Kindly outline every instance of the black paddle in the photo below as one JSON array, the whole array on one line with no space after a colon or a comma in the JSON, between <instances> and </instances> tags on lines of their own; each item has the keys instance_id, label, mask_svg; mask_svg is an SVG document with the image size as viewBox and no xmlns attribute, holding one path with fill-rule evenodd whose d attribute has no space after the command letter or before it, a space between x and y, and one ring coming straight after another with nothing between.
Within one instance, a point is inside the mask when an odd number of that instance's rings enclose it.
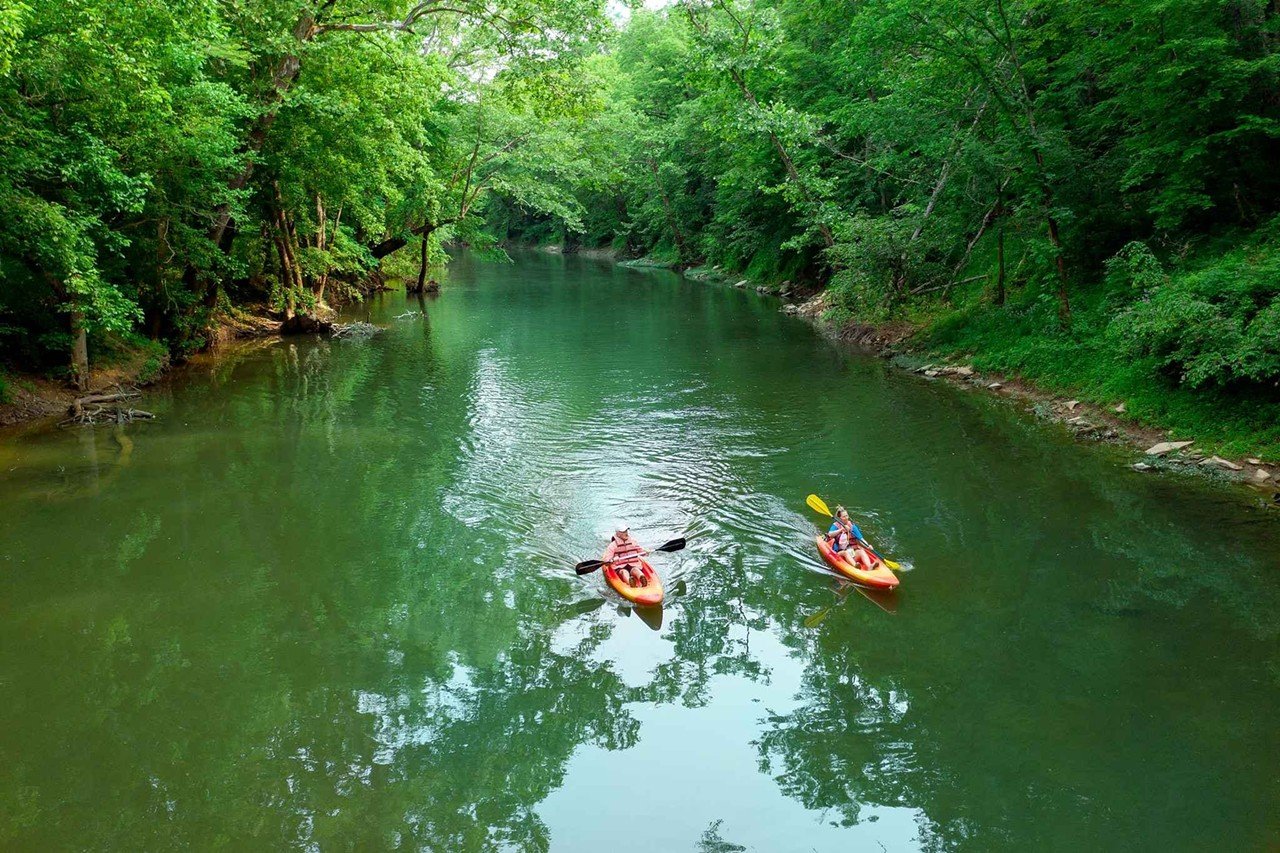
<instances>
[{"instance_id":1,"label":"black paddle","mask_svg":"<svg viewBox=\"0 0 1280 853\"><path fill-rule=\"evenodd\" d=\"M607 564L601 560L588 560L579 563L575 566L575 570L578 575L584 575L594 571ZM675 552L683 549L687 541L683 538L677 538L666 543L652 551L651 553L662 552Z\"/></svg>"}]
</instances>

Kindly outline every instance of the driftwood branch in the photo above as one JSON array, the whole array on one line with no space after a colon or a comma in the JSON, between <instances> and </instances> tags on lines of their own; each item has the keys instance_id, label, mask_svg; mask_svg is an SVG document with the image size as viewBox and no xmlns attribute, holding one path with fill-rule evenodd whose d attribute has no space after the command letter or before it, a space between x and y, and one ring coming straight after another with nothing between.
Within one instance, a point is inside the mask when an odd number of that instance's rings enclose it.
<instances>
[{"instance_id":1,"label":"driftwood branch","mask_svg":"<svg viewBox=\"0 0 1280 853\"><path fill-rule=\"evenodd\" d=\"M360 321L343 324L334 324L331 328L331 336L335 338L358 339L368 338L383 331L380 327L370 323Z\"/></svg>"},{"instance_id":2,"label":"driftwood branch","mask_svg":"<svg viewBox=\"0 0 1280 853\"><path fill-rule=\"evenodd\" d=\"M72 416L61 422L59 426L94 426L102 424L121 424L130 423L136 420L151 420L155 418L154 414L148 411L118 406L93 405L89 407L83 407L77 412L73 411Z\"/></svg>"},{"instance_id":3,"label":"driftwood branch","mask_svg":"<svg viewBox=\"0 0 1280 853\"><path fill-rule=\"evenodd\" d=\"M122 400L135 398L140 396L138 391L130 389L121 389L116 392L91 394L76 398L70 406L68 412L72 419L77 418L84 414L86 406L99 406L99 404L117 402Z\"/></svg>"}]
</instances>

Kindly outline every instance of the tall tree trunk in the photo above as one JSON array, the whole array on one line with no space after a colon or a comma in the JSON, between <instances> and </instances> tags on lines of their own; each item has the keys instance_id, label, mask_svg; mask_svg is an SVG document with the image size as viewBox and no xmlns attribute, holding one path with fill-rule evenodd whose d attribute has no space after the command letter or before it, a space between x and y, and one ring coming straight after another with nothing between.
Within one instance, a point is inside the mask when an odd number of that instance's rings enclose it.
<instances>
[{"instance_id":1,"label":"tall tree trunk","mask_svg":"<svg viewBox=\"0 0 1280 853\"><path fill-rule=\"evenodd\" d=\"M1005 227L1003 220L998 227L997 236L997 275L994 299L994 304L1001 307L1006 301L1005 274Z\"/></svg>"},{"instance_id":2,"label":"tall tree trunk","mask_svg":"<svg viewBox=\"0 0 1280 853\"><path fill-rule=\"evenodd\" d=\"M90 376L90 369L87 348L87 329L83 312L75 302L74 298L67 291L62 281L48 272L42 272L43 277L61 305L65 307L71 342L69 354L69 369L73 386L80 391L87 390ZM32 269L38 271L40 267L32 262L28 262Z\"/></svg>"},{"instance_id":3,"label":"tall tree trunk","mask_svg":"<svg viewBox=\"0 0 1280 853\"><path fill-rule=\"evenodd\" d=\"M426 288L428 268L430 232L422 236L420 256L420 265L416 289L416 293L424 293Z\"/></svg>"},{"instance_id":4,"label":"tall tree trunk","mask_svg":"<svg viewBox=\"0 0 1280 853\"><path fill-rule=\"evenodd\" d=\"M290 226L282 205L282 200L277 185L277 201L271 208L273 224L272 237L280 263L280 282L285 300L285 320L291 319L295 314L297 297L303 290L303 282L290 232Z\"/></svg>"},{"instance_id":5,"label":"tall tree trunk","mask_svg":"<svg viewBox=\"0 0 1280 853\"><path fill-rule=\"evenodd\" d=\"M313 246L320 254L326 250L327 240L327 212L320 194L316 193L315 197L316 215L316 228L313 240ZM322 301L327 279L327 271L321 271L314 279L312 289L317 305Z\"/></svg>"},{"instance_id":6,"label":"tall tree trunk","mask_svg":"<svg viewBox=\"0 0 1280 853\"><path fill-rule=\"evenodd\" d=\"M1048 235L1055 252L1054 263L1058 281L1057 291L1059 320L1064 328L1069 328L1071 321L1071 309L1068 288L1068 276L1063 246L1060 236L1059 225L1053 213L1054 195L1043 152L1043 141L1038 129L1035 104L1016 45L1005 7L1005 0L996 0L996 8L1002 22L1006 40L1005 47L1016 73L1032 151L1038 170L1037 177L1043 193L1044 214Z\"/></svg>"},{"instance_id":7,"label":"tall tree trunk","mask_svg":"<svg viewBox=\"0 0 1280 853\"><path fill-rule=\"evenodd\" d=\"M295 302L291 266L287 248L281 231L278 225L272 231L272 241L276 248L280 267L280 283L285 301L284 312L286 321L294 317Z\"/></svg>"},{"instance_id":8,"label":"tall tree trunk","mask_svg":"<svg viewBox=\"0 0 1280 853\"><path fill-rule=\"evenodd\" d=\"M1058 314L1061 323L1065 329L1071 325L1071 307L1067 288L1068 278L1062 246L1059 236L1058 223L1052 214L1046 212L1046 223L1050 240L1055 249L1055 265L1058 281L1057 294L1059 305Z\"/></svg>"},{"instance_id":9,"label":"tall tree trunk","mask_svg":"<svg viewBox=\"0 0 1280 853\"><path fill-rule=\"evenodd\" d=\"M228 189L234 192L244 189L252 176L256 164L255 157L264 145L269 130L274 122L286 94L296 80L300 67L299 51L295 50L280 58L272 72L271 85L260 113L249 132L242 150L245 160L241 170L228 183ZM224 203L215 207L213 221L206 235L223 253L229 252L233 231L230 204ZM318 29L314 17L308 10L300 16L292 34L296 45L300 47L313 39ZM207 276L203 283L205 307L212 309L216 305L220 283L215 276ZM196 284L201 274L189 266L183 278L192 284Z\"/></svg>"},{"instance_id":10,"label":"tall tree trunk","mask_svg":"<svg viewBox=\"0 0 1280 853\"><path fill-rule=\"evenodd\" d=\"M921 237L928 221L936 207L938 200L950 177L953 160L960 155L965 142L977 129L989 103L989 97L978 109L966 134L961 138L958 125L951 151L941 168L924 210L906 246L902 251L897 272L894 277L894 291L900 295L906 291L910 247L914 245ZM971 102L971 98L965 101L966 109Z\"/></svg>"},{"instance_id":11,"label":"tall tree trunk","mask_svg":"<svg viewBox=\"0 0 1280 853\"><path fill-rule=\"evenodd\" d=\"M656 161L652 158L646 158L661 200L668 226L671 230L676 244L680 264L682 268L691 258L688 251L684 235L674 216L670 199L662 182Z\"/></svg>"},{"instance_id":12,"label":"tall tree trunk","mask_svg":"<svg viewBox=\"0 0 1280 853\"><path fill-rule=\"evenodd\" d=\"M803 181L788 150L779 137L770 128L767 132L772 145L779 156L789 180L795 184L806 203L813 204L814 200L807 186ZM727 71L743 97L757 116L763 115L764 111L741 71L731 65ZM692 26L705 38L709 36L709 30L705 22L699 20L691 6L686 6L685 10ZM817 227L828 250L835 245L833 234L825 222L818 220ZM722 1L717 4L741 26L731 10ZM744 30L744 51L749 41L749 33Z\"/></svg>"},{"instance_id":13,"label":"tall tree trunk","mask_svg":"<svg viewBox=\"0 0 1280 853\"><path fill-rule=\"evenodd\" d=\"M72 338L71 357L72 380L76 388L81 391L87 390L89 385L90 371L87 347L87 335L85 319L82 311L74 308L69 312L69 321Z\"/></svg>"},{"instance_id":14,"label":"tall tree trunk","mask_svg":"<svg viewBox=\"0 0 1280 853\"><path fill-rule=\"evenodd\" d=\"M783 164L788 177L799 189L802 197L808 204L814 204L814 200L808 188L803 181L789 153L776 134L771 129L768 135ZM833 248L835 244L833 233L827 224L819 219L817 225L820 234L827 249ZM732 71L733 76L737 80L744 95L758 112L763 111L753 93L748 89L737 71Z\"/></svg>"}]
</instances>

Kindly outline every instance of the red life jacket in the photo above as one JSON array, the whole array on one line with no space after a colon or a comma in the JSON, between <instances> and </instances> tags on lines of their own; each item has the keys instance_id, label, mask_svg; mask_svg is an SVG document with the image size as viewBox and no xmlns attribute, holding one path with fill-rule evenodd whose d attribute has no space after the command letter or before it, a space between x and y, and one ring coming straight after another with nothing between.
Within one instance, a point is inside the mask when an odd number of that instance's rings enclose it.
<instances>
[{"instance_id":1,"label":"red life jacket","mask_svg":"<svg viewBox=\"0 0 1280 853\"><path fill-rule=\"evenodd\" d=\"M612 562L616 565L624 565L638 561L644 550L632 539L625 543L618 541L616 537L611 537L611 541L615 547Z\"/></svg>"}]
</instances>

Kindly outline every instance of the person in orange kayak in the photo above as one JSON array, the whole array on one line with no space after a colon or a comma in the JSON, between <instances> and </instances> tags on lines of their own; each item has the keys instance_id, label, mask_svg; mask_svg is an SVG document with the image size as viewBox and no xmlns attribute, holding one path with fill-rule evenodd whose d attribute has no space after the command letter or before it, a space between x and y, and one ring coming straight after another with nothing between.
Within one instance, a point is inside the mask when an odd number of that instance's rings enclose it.
<instances>
[{"instance_id":1,"label":"person in orange kayak","mask_svg":"<svg viewBox=\"0 0 1280 853\"><path fill-rule=\"evenodd\" d=\"M826 535L827 542L834 552L843 554L845 560L854 566L868 572L873 571L875 567L875 560L867 551L864 537L859 527L853 523L846 509L842 506L837 506L833 518L833 522Z\"/></svg>"},{"instance_id":2,"label":"person in orange kayak","mask_svg":"<svg viewBox=\"0 0 1280 853\"><path fill-rule=\"evenodd\" d=\"M641 587L648 584L639 558L648 554L647 550L638 545L629 533L629 525L620 522L615 525L615 532L602 557L604 562L611 563L621 579L631 587Z\"/></svg>"}]
</instances>

